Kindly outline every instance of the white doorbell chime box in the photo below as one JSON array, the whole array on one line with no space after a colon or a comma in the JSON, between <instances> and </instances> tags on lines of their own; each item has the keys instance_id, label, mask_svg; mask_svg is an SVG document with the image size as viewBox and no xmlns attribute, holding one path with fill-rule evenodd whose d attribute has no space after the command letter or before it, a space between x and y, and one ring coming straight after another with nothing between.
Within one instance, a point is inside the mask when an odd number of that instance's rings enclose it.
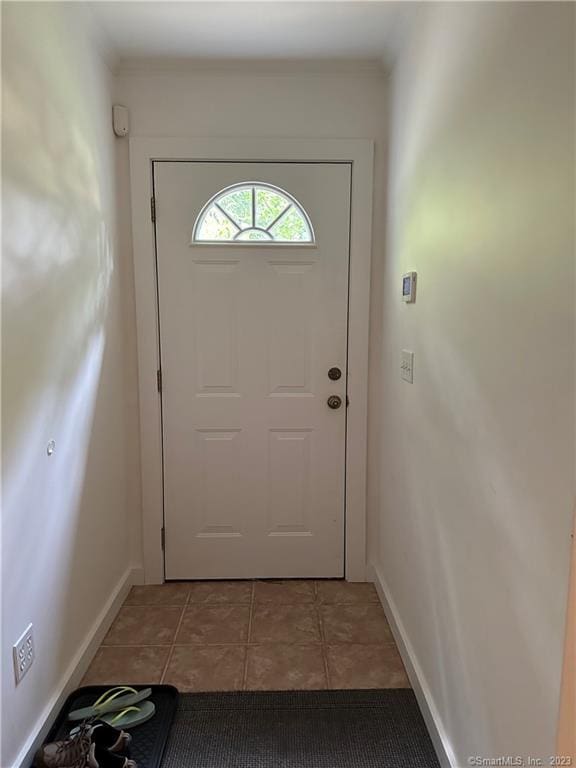
<instances>
[{"instance_id":1,"label":"white doorbell chime box","mask_svg":"<svg viewBox=\"0 0 576 768\"><path fill-rule=\"evenodd\" d=\"M113 119L113 129L116 136L121 137L127 136L129 132L129 112L127 107L120 105L113 105L112 115Z\"/></svg>"}]
</instances>

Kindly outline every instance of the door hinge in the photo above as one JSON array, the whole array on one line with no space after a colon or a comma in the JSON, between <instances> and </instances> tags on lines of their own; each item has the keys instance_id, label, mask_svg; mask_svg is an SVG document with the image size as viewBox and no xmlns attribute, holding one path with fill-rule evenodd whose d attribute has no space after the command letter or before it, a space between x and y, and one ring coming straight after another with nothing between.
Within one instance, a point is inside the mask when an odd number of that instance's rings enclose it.
<instances>
[{"instance_id":1,"label":"door hinge","mask_svg":"<svg viewBox=\"0 0 576 768\"><path fill-rule=\"evenodd\" d=\"M162 550L165 550L165 527L162 527L161 530L161 544Z\"/></svg>"},{"instance_id":2,"label":"door hinge","mask_svg":"<svg viewBox=\"0 0 576 768\"><path fill-rule=\"evenodd\" d=\"M346 407L349 407L350 403L350 401L348 395L346 397Z\"/></svg>"},{"instance_id":3,"label":"door hinge","mask_svg":"<svg viewBox=\"0 0 576 768\"><path fill-rule=\"evenodd\" d=\"M152 222L156 222L156 204L155 197L151 197L150 201L151 217Z\"/></svg>"},{"instance_id":4,"label":"door hinge","mask_svg":"<svg viewBox=\"0 0 576 768\"><path fill-rule=\"evenodd\" d=\"M161 369L157 369L157 388L159 393L162 393L162 373Z\"/></svg>"}]
</instances>

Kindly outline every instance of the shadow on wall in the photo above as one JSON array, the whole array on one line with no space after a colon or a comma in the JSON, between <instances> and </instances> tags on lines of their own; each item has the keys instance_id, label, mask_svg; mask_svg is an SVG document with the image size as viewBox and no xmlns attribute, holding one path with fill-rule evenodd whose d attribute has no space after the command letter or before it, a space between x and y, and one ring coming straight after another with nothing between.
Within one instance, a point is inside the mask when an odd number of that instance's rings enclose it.
<instances>
[{"instance_id":1,"label":"shadow on wall","mask_svg":"<svg viewBox=\"0 0 576 768\"><path fill-rule=\"evenodd\" d=\"M120 330L113 295L112 151L109 130L109 102L100 63L93 58L69 21L74 11L45 4L17 4L3 11L3 266L2 295L3 587L2 648L8 649L30 621L34 623L36 660L23 682L15 688L9 652L2 655L2 765L10 765L61 682L68 667L124 569L125 521L118 513L127 503L122 494L123 455L122 371L117 369ZM51 438L57 443L54 454L48 458L46 447Z\"/></svg>"}]
</instances>

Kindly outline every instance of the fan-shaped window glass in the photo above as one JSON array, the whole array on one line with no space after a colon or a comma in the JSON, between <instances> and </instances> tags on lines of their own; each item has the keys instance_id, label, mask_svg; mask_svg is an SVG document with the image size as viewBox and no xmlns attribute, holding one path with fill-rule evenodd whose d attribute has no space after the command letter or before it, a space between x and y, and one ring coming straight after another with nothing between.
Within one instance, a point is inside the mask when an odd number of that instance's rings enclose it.
<instances>
[{"instance_id":1,"label":"fan-shaped window glass","mask_svg":"<svg viewBox=\"0 0 576 768\"><path fill-rule=\"evenodd\" d=\"M194 227L192 241L198 243L243 242L250 241L257 243L314 243L313 229L309 217L297 201L285 191L267 184L257 182L238 184L224 189L212 198L201 211Z\"/></svg>"}]
</instances>

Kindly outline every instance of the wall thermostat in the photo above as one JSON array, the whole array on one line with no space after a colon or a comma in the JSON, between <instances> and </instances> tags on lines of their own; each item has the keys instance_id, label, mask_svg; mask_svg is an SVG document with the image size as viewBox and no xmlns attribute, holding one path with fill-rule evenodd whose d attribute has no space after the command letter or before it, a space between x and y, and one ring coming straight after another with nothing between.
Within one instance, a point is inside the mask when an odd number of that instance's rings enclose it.
<instances>
[{"instance_id":1,"label":"wall thermostat","mask_svg":"<svg viewBox=\"0 0 576 768\"><path fill-rule=\"evenodd\" d=\"M416 284L417 272L409 272L403 275L402 284L402 300L405 302L411 303L415 302L416 294Z\"/></svg>"}]
</instances>

